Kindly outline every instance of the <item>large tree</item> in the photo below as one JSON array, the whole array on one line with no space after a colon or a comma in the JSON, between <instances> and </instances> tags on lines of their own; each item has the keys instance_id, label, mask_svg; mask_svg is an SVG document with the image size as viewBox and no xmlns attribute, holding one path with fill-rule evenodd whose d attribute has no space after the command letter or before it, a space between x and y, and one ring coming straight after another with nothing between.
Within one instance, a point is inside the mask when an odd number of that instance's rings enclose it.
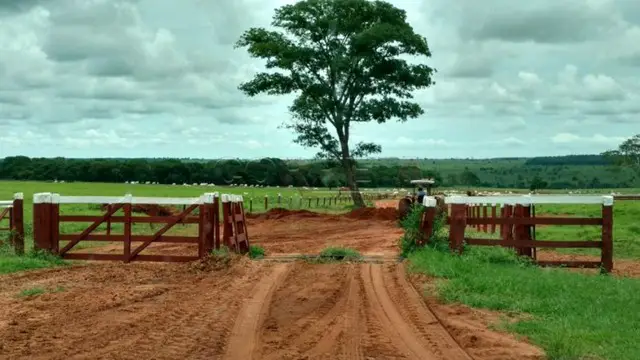
<instances>
[{"instance_id":1,"label":"large tree","mask_svg":"<svg viewBox=\"0 0 640 360\"><path fill-rule=\"evenodd\" d=\"M616 150L610 150L602 154L609 159L615 164L620 166L629 167L640 173L640 134L631 137L621 143Z\"/></svg>"},{"instance_id":2,"label":"large tree","mask_svg":"<svg viewBox=\"0 0 640 360\"><path fill-rule=\"evenodd\" d=\"M360 207L364 206L355 175L355 159L381 152L381 145L368 142L361 142L351 146L351 130L354 123L375 122L384 123L392 119L403 121L420 116L424 111L417 103L410 101L414 90L428 87L433 84L432 77L435 70L422 62L431 55L426 38L416 33L407 21L406 12L384 1L353 0L305 0L276 9L272 24L274 30L252 28L246 31L237 42L236 47L246 47L252 57L265 59L268 71L256 74L254 78L238 87L246 94L252 96L264 93L272 95L296 94L296 98L290 107L291 119L283 125L296 133L295 142L303 146L319 149L318 157L339 162L344 170L354 203ZM379 137L384 137L383 129Z\"/></svg>"}]
</instances>

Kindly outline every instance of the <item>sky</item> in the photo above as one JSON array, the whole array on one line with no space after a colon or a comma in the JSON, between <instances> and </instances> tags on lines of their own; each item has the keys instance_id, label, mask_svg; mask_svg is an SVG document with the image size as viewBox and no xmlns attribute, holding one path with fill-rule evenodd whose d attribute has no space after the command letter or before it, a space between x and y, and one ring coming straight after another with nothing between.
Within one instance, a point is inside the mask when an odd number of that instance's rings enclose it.
<instances>
[{"instance_id":1,"label":"sky","mask_svg":"<svg viewBox=\"0 0 640 360\"><path fill-rule=\"evenodd\" d=\"M263 69L263 62L249 57L244 49L234 49L234 43L246 28L269 25L274 9L292 0L237 0L231 1L171 0L0 0L0 158L7 156L238 158L282 157L297 158L313 156L317 151L292 144L293 133L279 126L289 119L290 96L259 96L248 99L237 87ZM405 11L414 30L427 38L433 56L426 62L437 70L434 87L415 92L415 100L425 109L425 115L405 123L367 124L352 129L352 142L364 140L382 144L382 157L421 158L478 158L599 153L640 132L640 0L539 0L528 2L508 0L390 0Z\"/></svg>"}]
</instances>

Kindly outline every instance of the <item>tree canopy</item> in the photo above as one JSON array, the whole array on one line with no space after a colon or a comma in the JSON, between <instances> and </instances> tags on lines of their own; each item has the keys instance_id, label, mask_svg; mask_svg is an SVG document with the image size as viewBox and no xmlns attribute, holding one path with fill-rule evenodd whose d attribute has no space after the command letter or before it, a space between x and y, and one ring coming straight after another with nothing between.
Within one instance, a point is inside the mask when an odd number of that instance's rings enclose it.
<instances>
[{"instance_id":1,"label":"tree canopy","mask_svg":"<svg viewBox=\"0 0 640 360\"><path fill-rule=\"evenodd\" d=\"M617 165L629 167L640 173L640 133L631 137L620 144L616 150L611 150L603 153L603 155Z\"/></svg>"},{"instance_id":2,"label":"tree canopy","mask_svg":"<svg viewBox=\"0 0 640 360\"><path fill-rule=\"evenodd\" d=\"M350 144L352 124L367 122L384 123L392 119L403 121L420 116L425 112L418 104L411 101L413 91L431 86L434 69L419 61L432 56L426 38L416 33L407 21L406 12L385 1L351 0L306 0L276 8L272 23L273 30L262 28L249 28L239 39L236 46L246 48L251 56L266 60L266 71L256 74L253 79L240 85L240 89L249 96L264 94L276 95L295 94L296 98L289 108L292 118L283 125L296 133L295 142L305 147L318 148L318 157L337 161L342 165L356 205L364 205L359 195L354 159L381 152L381 145L371 142L360 142L354 145ZM411 55L417 62L406 61Z\"/></svg>"}]
</instances>

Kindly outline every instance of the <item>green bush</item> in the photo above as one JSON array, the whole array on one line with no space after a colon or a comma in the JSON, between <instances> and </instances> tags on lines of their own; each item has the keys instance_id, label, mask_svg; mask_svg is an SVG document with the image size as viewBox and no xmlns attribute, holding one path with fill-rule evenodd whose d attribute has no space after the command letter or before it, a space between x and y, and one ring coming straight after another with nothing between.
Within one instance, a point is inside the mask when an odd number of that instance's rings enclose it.
<instances>
[{"instance_id":1,"label":"green bush","mask_svg":"<svg viewBox=\"0 0 640 360\"><path fill-rule=\"evenodd\" d=\"M330 247L323 249L320 253L319 257L322 258L334 260L344 260L348 261L353 260L358 260L363 256L359 252L353 249L348 248L336 247Z\"/></svg>"},{"instance_id":2,"label":"green bush","mask_svg":"<svg viewBox=\"0 0 640 360\"><path fill-rule=\"evenodd\" d=\"M424 205L414 204L405 219L401 220L401 226L404 230L404 233L400 240L401 256L405 257L419 249L418 242L424 236L428 237L427 246L442 251L448 251L448 238L445 226L446 214L442 214L434 219L433 230L431 234L424 234L420 226L425 209Z\"/></svg>"},{"instance_id":3,"label":"green bush","mask_svg":"<svg viewBox=\"0 0 640 360\"><path fill-rule=\"evenodd\" d=\"M255 245L251 245L249 251L249 257L253 259L259 259L264 257L266 253L264 248Z\"/></svg>"}]
</instances>

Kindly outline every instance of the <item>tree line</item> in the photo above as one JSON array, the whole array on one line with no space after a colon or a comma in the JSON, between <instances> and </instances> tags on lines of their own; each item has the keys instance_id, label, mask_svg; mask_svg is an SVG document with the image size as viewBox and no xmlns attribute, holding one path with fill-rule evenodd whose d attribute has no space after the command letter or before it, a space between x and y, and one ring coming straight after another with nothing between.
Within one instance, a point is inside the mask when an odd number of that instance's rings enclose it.
<instances>
[{"instance_id":1,"label":"tree line","mask_svg":"<svg viewBox=\"0 0 640 360\"><path fill-rule=\"evenodd\" d=\"M203 183L221 185L240 184L274 186L340 187L349 185L341 164L325 160L287 161L276 158L266 158L254 160L230 159L214 160L152 159L103 159L39 158L16 156L0 160L0 179L7 180L123 183L128 182L153 182L163 184L199 184ZM557 159L558 165L532 165L529 159L515 160L471 160L467 161L427 160L415 161L410 164L394 163L384 160L369 160L357 162L355 169L356 180L361 188L394 187L408 187L410 180L429 177L434 178L438 186L457 186L503 188L564 189L593 188L617 188L638 186L638 175L628 169L610 166L570 164L578 158Z\"/></svg>"}]
</instances>

